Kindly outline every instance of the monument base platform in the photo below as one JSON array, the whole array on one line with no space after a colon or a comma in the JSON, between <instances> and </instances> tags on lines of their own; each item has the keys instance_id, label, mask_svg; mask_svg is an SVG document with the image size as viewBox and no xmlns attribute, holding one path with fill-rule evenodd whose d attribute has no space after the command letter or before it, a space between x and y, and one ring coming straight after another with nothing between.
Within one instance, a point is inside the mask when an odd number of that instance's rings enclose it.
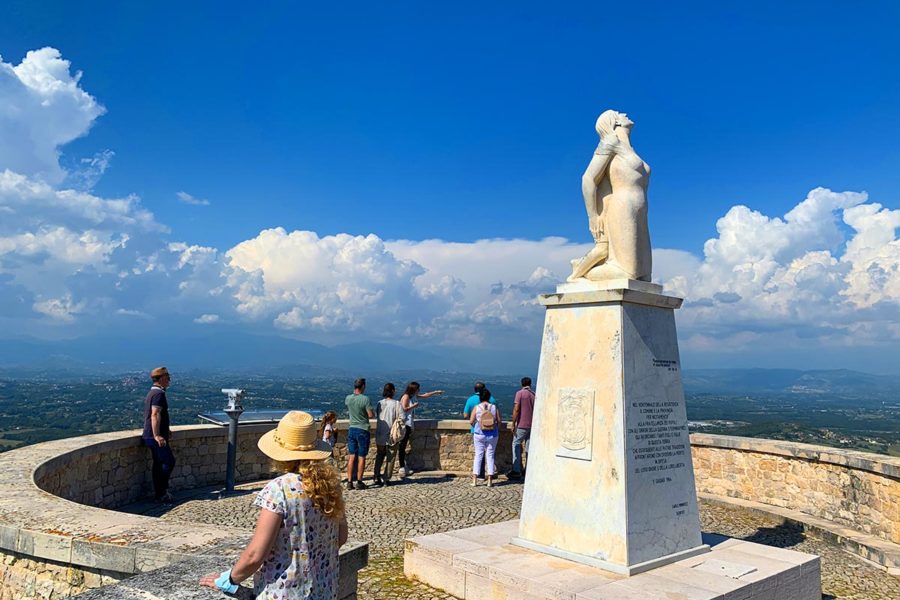
<instances>
[{"instance_id":1,"label":"monument base platform","mask_svg":"<svg viewBox=\"0 0 900 600\"><path fill-rule=\"evenodd\" d=\"M710 551L709 545L703 544L693 548L657 558L649 561L629 566L625 566L563 550L517 537L510 539L511 544L535 551L543 554L547 554L586 565L591 566L622 575L631 576Z\"/></svg>"},{"instance_id":2,"label":"monument base platform","mask_svg":"<svg viewBox=\"0 0 900 600\"><path fill-rule=\"evenodd\" d=\"M667 600L674 598L693 600L821 600L820 558L816 556L715 535L703 535L703 541L711 547L710 551L674 562L630 577L567 560L511 544L518 531L518 520L408 539L405 545L404 570L406 576L466 600Z\"/></svg>"}]
</instances>

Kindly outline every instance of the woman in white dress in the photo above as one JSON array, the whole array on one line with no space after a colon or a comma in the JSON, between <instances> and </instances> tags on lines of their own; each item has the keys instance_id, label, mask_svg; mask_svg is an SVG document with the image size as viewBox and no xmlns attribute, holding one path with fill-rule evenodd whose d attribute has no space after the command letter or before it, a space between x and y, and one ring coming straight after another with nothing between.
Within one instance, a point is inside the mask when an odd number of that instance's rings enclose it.
<instances>
[{"instance_id":1,"label":"woman in white dress","mask_svg":"<svg viewBox=\"0 0 900 600\"><path fill-rule=\"evenodd\" d=\"M265 600L336 600L339 569L338 549L347 540L348 530L338 471L326 460L332 456L331 446L319 438L314 418L306 412L292 411L280 420L277 428L263 435L257 444L261 451L279 464L287 473L269 482L258 495L254 503L261 509L253 536L233 567L219 574L210 574L200 580L201 585L217 589L232 595L238 592L240 583L252 575L255 598Z\"/></svg>"}]
</instances>

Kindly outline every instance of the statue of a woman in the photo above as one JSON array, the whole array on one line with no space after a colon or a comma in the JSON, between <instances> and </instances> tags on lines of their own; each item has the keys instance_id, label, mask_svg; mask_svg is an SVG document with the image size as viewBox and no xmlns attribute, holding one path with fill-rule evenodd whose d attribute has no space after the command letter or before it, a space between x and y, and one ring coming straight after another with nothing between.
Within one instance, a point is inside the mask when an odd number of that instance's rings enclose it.
<instances>
[{"instance_id":1,"label":"statue of a woman","mask_svg":"<svg viewBox=\"0 0 900 600\"><path fill-rule=\"evenodd\" d=\"M635 152L630 141L631 129L634 123L623 113L607 109L597 120L596 129L600 137L600 142L582 178L582 188L590 230L596 244L583 258L572 261L573 271L568 281L583 279L598 281L616 279L629 279L650 281L652 263L647 213L647 190L649 182L650 168Z\"/></svg>"}]
</instances>

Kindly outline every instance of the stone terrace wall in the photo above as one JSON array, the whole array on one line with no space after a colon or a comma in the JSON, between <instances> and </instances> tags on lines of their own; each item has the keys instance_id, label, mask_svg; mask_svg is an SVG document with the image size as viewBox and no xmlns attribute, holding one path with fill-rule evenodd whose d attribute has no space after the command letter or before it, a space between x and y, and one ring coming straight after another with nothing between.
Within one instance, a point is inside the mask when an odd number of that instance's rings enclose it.
<instances>
[{"instance_id":1,"label":"stone terrace wall","mask_svg":"<svg viewBox=\"0 0 900 600\"><path fill-rule=\"evenodd\" d=\"M63 563L34 558L26 554L11 552L0 552L0 600L15 600L36 598L45 599L66 598L73 594L113 584L132 575L84 567L79 568Z\"/></svg>"},{"instance_id":2,"label":"stone terrace wall","mask_svg":"<svg viewBox=\"0 0 900 600\"><path fill-rule=\"evenodd\" d=\"M900 545L900 459L875 454L781 441L693 433L691 437L693 459L698 492L752 501L776 507L792 509Z\"/></svg>"},{"instance_id":3,"label":"stone terrace wall","mask_svg":"<svg viewBox=\"0 0 900 600\"><path fill-rule=\"evenodd\" d=\"M115 508L144 498L151 492L150 453L140 442L140 432L136 431L131 435L109 434L110 439L100 444L90 445L55 457L38 466L34 473L35 482L41 489L66 499L96 507ZM176 467L169 482L172 490L187 489L223 483L227 448L227 429L212 424L173 428L172 446L176 456ZM272 472L270 461L257 450L256 441L270 426L250 425L239 429L239 460L236 466L236 478L241 481L257 480Z\"/></svg>"},{"instance_id":4,"label":"stone terrace wall","mask_svg":"<svg viewBox=\"0 0 900 600\"><path fill-rule=\"evenodd\" d=\"M217 564L234 560L250 535L245 529L168 521L151 517L105 510L148 495L151 489L149 478L150 451L140 445L139 432L112 432L35 444L0 454L0 600L63 597L190 558L209 560ZM215 426L176 427L173 442L179 464L172 479L174 489L220 484L224 481L226 430ZM242 431L239 443L246 451L239 454L238 479L255 481L268 475L272 469L269 460L256 450L256 440L268 426L248 426ZM357 571L367 563L367 543L350 542L341 549L339 579L343 590L355 590Z\"/></svg>"},{"instance_id":5,"label":"stone terrace wall","mask_svg":"<svg viewBox=\"0 0 900 600\"><path fill-rule=\"evenodd\" d=\"M698 492L753 501L767 505L791 509L836 523L896 544L900 544L900 459L872 454L788 442L693 433L691 441ZM109 435L109 441L76 449L47 461L35 470L35 481L42 490L90 506L113 508L138 500L151 492L149 451L140 445L137 431L132 437L122 432ZM210 425L176 427L172 442L177 462L170 484L173 490L223 484L226 458L226 428ZM460 420L417 420L407 462L412 469L467 473L471 470L472 442L468 424ZM252 425L239 428L236 481L261 480L275 473L270 461L257 449L256 441L272 425ZM498 446L497 465L501 473L511 467L510 431L504 429ZM346 464L346 421L338 422L337 462L342 471ZM371 473L375 455L374 432L366 469Z\"/></svg>"},{"instance_id":6,"label":"stone terrace wall","mask_svg":"<svg viewBox=\"0 0 900 600\"><path fill-rule=\"evenodd\" d=\"M114 508L137 501L151 493L150 452L140 444L139 431L129 436L125 432L108 434L109 440L99 445L93 444L55 457L39 466L35 472L35 483L43 490L78 503L105 508ZM176 458L176 466L170 480L170 490L175 491L224 483L227 446L227 428L209 425L175 427L171 442ZM439 470L453 472L470 472L472 464L472 440L468 424L461 421L432 421L416 421L408 452L408 465L415 470ZM273 425L244 425L239 428L238 447L235 478L237 482L257 481L275 474L271 461L257 449L257 440ZM502 430L497 452L497 467L502 473L511 467L511 438L508 430ZM338 424L338 439L335 447L338 466L343 470L346 466L346 422L341 420ZM376 451L373 426L371 445L367 460L367 472L372 471Z\"/></svg>"},{"instance_id":7,"label":"stone terrace wall","mask_svg":"<svg viewBox=\"0 0 900 600\"><path fill-rule=\"evenodd\" d=\"M196 526L189 535L182 526L141 516L99 510L93 507L114 508L147 496L150 492L150 452L140 445L139 431L91 435L26 447L0 454L0 587L0 600L9 596L25 598L45 597L51 588L56 594L90 587L154 568L186 555L216 553L215 547L247 535L242 532ZM691 439L698 493L802 513L873 537L891 547L880 556L900 556L895 550L900 542L900 458L778 441L696 434ZM172 442L178 462L171 481L173 490L224 484L227 428L208 425L176 427ZM472 457L471 433L465 421L416 421L408 463L413 469L470 473ZM245 481L261 480L274 474L270 461L257 450L256 441L272 425L253 425L240 428L236 480ZM498 470L505 471L510 467L510 433L503 430L498 448ZM337 466L345 468L346 422L338 422ZM368 456L368 471L374 465L374 443ZM86 505L79 508L66 500Z\"/></svg>"}]
</instances>

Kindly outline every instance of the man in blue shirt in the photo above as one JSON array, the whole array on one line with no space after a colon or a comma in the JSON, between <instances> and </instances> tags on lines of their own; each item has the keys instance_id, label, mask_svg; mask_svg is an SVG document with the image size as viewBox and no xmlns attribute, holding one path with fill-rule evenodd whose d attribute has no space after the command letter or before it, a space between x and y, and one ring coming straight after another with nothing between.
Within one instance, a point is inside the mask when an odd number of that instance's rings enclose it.
<instances>
[{"instance_id":1,"label":"man in blue shirt","mask_svg":"<svg viewBox=\"0 0 900 600\"><path fill-rule=\"evenodd\" d=\"M175 465L175 457L168 442L171 434L166 391L171 382L171 377L165 366L152 369L150 376L153 384L145 399L144 408L144 427L142 437L142 441L145 446L149 447L152 453L152 476L155 501L165 503L173 503L172 495L168 493L168 482Z\"/></svg>"},{"instance_id":2,"label":"man in blue shirt","mask_svg":"<svg viewBox=\"0 0 900 600\"><path fill-rule=\"evenodd\" d=\"M481 402L480 397L480 393L485 387L485 383L479 381L474 384L474 394L468 398L465 404L463 412L463 417L468 421L470 418L471 411ZM483 461L479 469L479 479L484 479L484 464ZM490 403L495 405L493 394L490 399ZM470 432L474 433L474 424L470 428Z\"/></svg>"}]
</instances>

